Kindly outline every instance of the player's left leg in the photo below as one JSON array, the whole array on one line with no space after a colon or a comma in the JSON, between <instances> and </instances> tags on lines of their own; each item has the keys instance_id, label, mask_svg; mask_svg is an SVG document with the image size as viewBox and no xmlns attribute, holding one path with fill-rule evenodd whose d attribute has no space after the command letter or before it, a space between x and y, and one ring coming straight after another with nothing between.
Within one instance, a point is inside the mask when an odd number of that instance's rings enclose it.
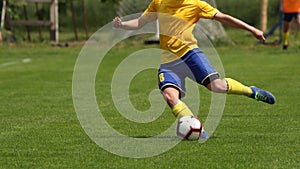
<instances>
[{"instance_id":1,"label":"player's left leg","mask_svg":"<svg viewBox=\"0 0 300 169\"><path fill-rule=\"evenodd\" d=\"M217 79L213 81L208 85L207 86L208 89L214 92L223 93L240 95L244 95L257 100L260 101L262 101L270 104L274 104L275 102L275 98L272 93L269 92L258 88L253 86L250 87L246 86L239 82L233 79L229 78L224 78L226 79Z\"/></svg>"},{"instance_id":2,"label":"player's left leg","mask_svg":"<svg viewBox=\"0 0 300 169\"><path fill-rule=\"evenodd\" d=\"M275 98L271 93L256 87L250 87L246 86L239 82L235 80L230 78L220 79L218 74L209 61L204 53L199 49L193 49L189 58L184 60L186 64L190 70L192 75L192 76L189 77L194 80L198 83L206 87L210 90L214 92L231 94L244 95L257 100L265 102L270 104L274 104L275 102Z\"/></svg>"},{"instance_id":3,"label":"player's left leg","mask_svg":"<svg viewBox=\"0 0 300 169\"><path fill-rule=\"evenodd\" d=\"M297 36L297 40L299 44L300 42L300 11L297 16L297 20L296 18L297 22L297 32L298 30ZM300 49L300 46L299 47Z\"/></svg>"},{"instance_id":4,"label":"player's left leg","mask_svg":"<svg viewBox=\"0 0 300 169\"><path fill-rule=\"evenodd\" d=\"M229 78L225 79L220 79L218 74L209 61L204 53L199 49L193 49L194 53L191 55L189 59L185 60L185 62L189 68L192 73L193 77L189 77L192 79L196 81L200 84L206 87L210 90L214 92L220 93L237 94L242 95L251 96L252 92L251 88L244 85L235 80Z\"/></svg>"}]
</instances>

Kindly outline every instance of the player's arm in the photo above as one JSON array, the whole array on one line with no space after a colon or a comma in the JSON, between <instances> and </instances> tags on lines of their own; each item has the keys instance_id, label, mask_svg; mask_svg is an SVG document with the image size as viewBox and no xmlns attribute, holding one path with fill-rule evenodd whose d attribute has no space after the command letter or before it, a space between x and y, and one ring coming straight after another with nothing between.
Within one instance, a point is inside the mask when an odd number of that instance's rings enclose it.
<instances>
[{"instance_id":1,"label":"player's arm","mask_svg":"<svg viewBox=\"0 0 300 169\"><path fill-rule=\"evenodd\" d=\"M251 32L258 40L265 41L264 33L256 28L252 26L251 26L244 22L240 20L229 15L225 14L221 12L217 12L214 17L214 19L222 23L232 27L246 30Z\"/></svg>"},{"instance_id":2,"label":"player's arm","mask_svg":"<svg viewBox=\"0 0 300 169\"><path fill-rule=\"evenodd\" d=\"M134 30L139 29L144 26L144 25L148 23L148 21L147 21L141 17L127 21L122 21L120 17L115 17L112 22L112 26L116 28L120 28L128 30Z\"/></svg>"}]
</instances>

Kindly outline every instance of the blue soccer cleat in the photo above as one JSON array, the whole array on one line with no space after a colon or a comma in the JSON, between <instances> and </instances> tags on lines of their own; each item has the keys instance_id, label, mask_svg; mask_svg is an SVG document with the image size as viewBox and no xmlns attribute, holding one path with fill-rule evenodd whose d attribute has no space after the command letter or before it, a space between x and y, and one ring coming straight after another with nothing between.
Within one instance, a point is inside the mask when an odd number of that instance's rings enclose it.
<instances>
[{"instance_id":1,"label":"blue soccer cleat","mask_svg":"<svg viewBox=\"0 0 300 169\"><path fill-rule=\"evenodd\" d=\"M275 103L275 98L272 93L269 92L258 88L254 86L249 87L252 89L252 93L250 97L258 101L261 101L266 103L273 104Z\"/></svg>"},{"instance_id":2,"label":"blue soccer cleat","mask_svg":"<svg viewBox=\"0 0 300 169\"><path fill-rule=\"evenodd\" d=\"M203 130L201 133L199 140L200 139L208 139L209 137L207 133Z\"/></svg>"}]
</instances>

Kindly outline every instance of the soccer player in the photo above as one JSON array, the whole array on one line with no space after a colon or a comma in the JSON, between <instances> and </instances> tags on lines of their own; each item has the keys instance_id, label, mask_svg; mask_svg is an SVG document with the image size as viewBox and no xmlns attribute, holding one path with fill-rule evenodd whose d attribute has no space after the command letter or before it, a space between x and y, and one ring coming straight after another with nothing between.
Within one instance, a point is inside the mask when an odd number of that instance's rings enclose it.
<instances>
[{"instance_id":1,"label":"soccer player","mask_svg":"<svg viewBox=\"0 0 300 169\"><path fill-rule=\"evenodd\" d=\"M160 46L162 50L162 63L158 71L159 87L166 101L172 110L173 114L177 117L189 116L193 114L186 104L180 100L185 95L185 78L188 77L210 90L214 92L231 94L244 95L257 100L271 104L275 104L275 97L269 92L253 86L249 87L231 78L221 79L218 74L202 51L197 45L197 41L192 34L194 28L199 19L203 18L216 20L224 24L249 31L259 40L264 41L265 39L263 32L251 26L240 20L221 12L204 1L196 0L153 0L148 7L140 17L127 21L122 21L119 17L115 17L112 22L112 27L130 30L139 29L149 22L153 22L158 18L160 30Z\"/></svg>"},{"instance_id":2,"label":"soccer player","mask_svg":"<svg viewBox=\"0 0 300 169\"><path fill-rule=\"evenodd\" d=\"M288 49L289 41L288 43L289 36L289 32L291 24L291 22L293 18L295 19L297 24L298 32L297 38L300 38L300 0L281 0L281 8L284 15L283 21L284 19L283 28L283 48L284 50Z\"/></svg>"}]
</instances>

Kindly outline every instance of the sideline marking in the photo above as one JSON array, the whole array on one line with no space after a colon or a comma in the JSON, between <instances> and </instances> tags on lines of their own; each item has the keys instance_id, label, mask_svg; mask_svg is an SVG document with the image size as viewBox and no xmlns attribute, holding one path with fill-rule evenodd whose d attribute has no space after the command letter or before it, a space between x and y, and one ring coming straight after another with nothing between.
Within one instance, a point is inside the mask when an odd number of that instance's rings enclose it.
<instances>
[{"instance_id":1,"label":"sideline marking","mask_svg":"<svg viewBox=\"0 0 300 169\"><path fill-rule=\"evenodd\" d=\"M9 62L1 64L0 63L0 67L4 67L18 64L27 63L31 62L31 59L29 58L24 58L26 59L22 59L19 63L19 61Z\"/></svg>"}]
</instances>

